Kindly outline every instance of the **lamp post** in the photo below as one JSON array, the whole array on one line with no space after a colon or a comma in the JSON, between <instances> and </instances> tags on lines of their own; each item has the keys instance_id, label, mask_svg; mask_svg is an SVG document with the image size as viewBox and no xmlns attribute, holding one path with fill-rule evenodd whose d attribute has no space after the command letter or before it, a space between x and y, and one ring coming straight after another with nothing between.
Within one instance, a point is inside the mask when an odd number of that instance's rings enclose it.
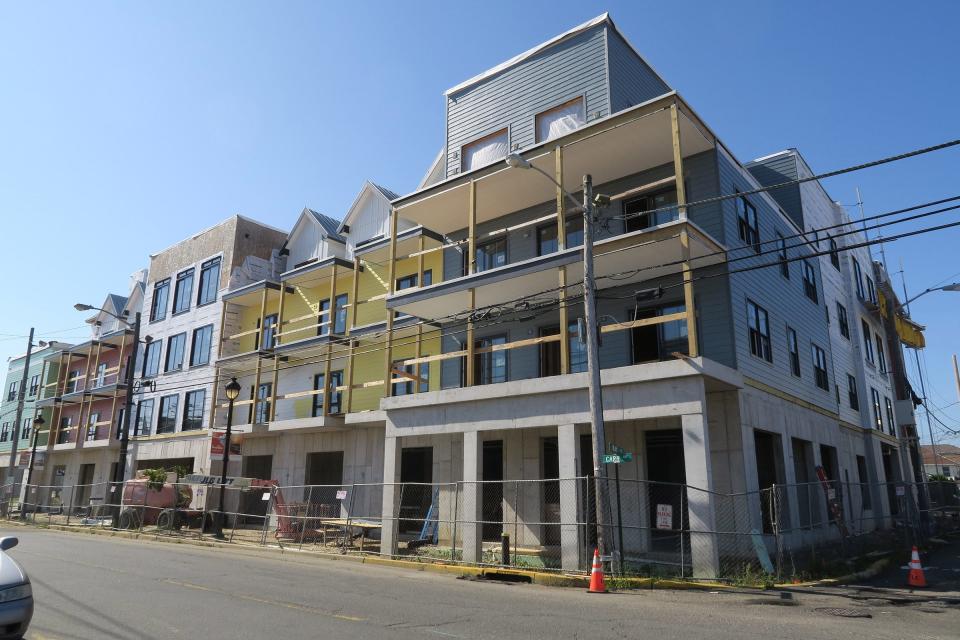
<instances>
[{"instance_id":1,"label":"lamp post","mask_svg":"<svg viewBox=\"0 0 960 640\"><path fill-rule=\"evenodd\" d=\"M29 494L36 453L37 442L39 429L46 423L41 414L37 414L33 421L31 453L26 480L25 485L25 489L29 499ZM21 518L26 520L26 513L21 508ZM36 511L37 503L33 502L33 510Z\"/></svg>"},{"instance_id":2,"label":"lamp post","mask_svg":"<svg viewBox=\"0 0 960 640\"><path fill-rule=\"evenodd\" d=\"M134 378L134 372L136 365L136 358L140 340L141 322L141 313L137 311L133 325L133 343L126 369L125 384L126 388L123 420L120 433L120 447L111 492L115 494L119 493L116 502L112 509L113 528L118 528L120 508L122 500L122 488L126 470L125 468L129 445L129 429L132 410ZM96 310L107 314L130 327L129 321L115 314L100 308L85 304L79 303L73 306L78 311Z\"/></svg>"},{"instance_id":3,"label":"lamp post","mask_svg":"<svg viewBox=\"0 0 960 640\"><path fill-rule=\"evenodd\" d=\"M595 208L606 206L611 202L608 196L594 195L591 175L583 175L583 206L553 177L514 152L508 155L505 161L511 168L533 169L548 179L574 204L574 210L583 213L583 222L584 314L588 379L588 393L593 451L594 484L597 516L597 547L602 557L608 552L603 527L612 524L608 487L600 478L603 467L603 455L606 448L604 427L598 339L599 329L596 317L595 285L593 267L593 229Z\"/></svg>"},{"instance_id":4,"label":"lamp post","mask_svg":"<svg viewBox=\"0 0 960 640\"><path fill-rule=\"evenodd\" d=\"M220 490L215 538L222 540L226 538L223 533L224 517L224 499L227 477L227 470L229 461L234 402L239 395L241 387L234 376L229 383L225 386L225 391L228 401L227 421L224 442L224 447L220 485Z\"/></svg>"}]
</instances>

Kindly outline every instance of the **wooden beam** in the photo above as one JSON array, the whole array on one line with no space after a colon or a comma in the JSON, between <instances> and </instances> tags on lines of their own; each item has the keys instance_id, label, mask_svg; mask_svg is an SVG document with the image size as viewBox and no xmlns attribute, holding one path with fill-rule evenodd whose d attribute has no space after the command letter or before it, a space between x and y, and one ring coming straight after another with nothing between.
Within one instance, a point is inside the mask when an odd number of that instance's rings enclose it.
<instances>
[{"instance_id":1,"label":"wooden beam","mask_svg":"<svg viewBox=\"0 0 960 640\"><path fill-rule=\"evenodd\" d=\"M472 179L469 184L469 188L468 195L469 199L468 206L468 226L467 230L468 238L468 250L467 275L475 273L476 267L476 183Z\"/></svg>"},{"instance_id":2,"label":"wooden beam","mask_svg":"<svg viewBox=\"0 0 960 640\"><path fill-rule=\"evenodd\" d=\"M386 325L384 363L384 397L390 397L392 393L392 386L389 381L389 372L392 367L393 325L394 312L390 309L386 309ZM390 219L390 245L388 271L387 293L391 294L395 291L396 263L398 213L395 208L391 208Z\"/></svg>"},{"instance_id":3,"label":"wooden beam","mask_svg":"<svg viewBox=\"0 0 960 640\"><path fill-rule=\"evenodd\" d=\"M416 327L415 348L414 353L416 359L422 356L422 323L418 322ZM417 282L419 287L424 287L424 258L422 253L420 253L417 260L418 268L418 278ZM422 252L425 241L422 234L418 240L418 249ZM420 384L419 381L414 386L413 393L416 394L420 392L419 388ZM414 365L417 374L419 374L419 365Z\"/></svg>"},{"instance_id":4,"label":"wooden beam","mask_svg":"<svg viewBox=\"0 0 960 640\"><path fill-rule=\"evenodd\" d=\"M332 336L334 332L337 314L336 300L337 292L336 279L337 281L337 264L333 263L330 276L329 295L329 305L330 313L328 320L330 323L330 328L329 332Z\"/></svg>"},{"instance_id":5,"label":"wooden beam","mask_svg":"<svg viewBox=\"0 0 960 640\"><path fill-rule=\"evenodd\" d=\"M258 327L259 333L255 341L255 350L263 347L262 340L263 332L265 329L266 307L267 299L267 289L264 288L261 295L261 300L260 313Z\"/></svg>"},{"instance_id":6,"label":"wooden beam","mask_svg":"<svg viewBox=\"0 0 960 640\"><path fill-rule=\"evenodd\" d=\"M490 353L500 351L510 350L512 349L558 341L562 338L558 333L553 335L543 336L519 340L508 343L493 345L486 347L477 348L473 351L476 354Z\"/></svg>"},{"instance_id":7,"label":"wooden beam","mask_svg":"<svg viewBox=\"0 0 960 640\"><path fill-rule=\"evenodd\" d=\"M467 350L459 350L461 351L450 352L415 358L402 361L404 366L438 361L467 356Z\"/></svg>"},{"instance_id":8,"label":"wooden beam","mask_svg":"<svg viewBox=\"0 0 960 640\"><path fill-rule=\"evenodd\" d=\"M620 322L613 324L605 325L601 327L601 333L607 333L631 329L646 326L662 324L677 321L684 321L688 315L684 312L676 313L624 322Z\"/></svg>"},{"instance_id":9,"label":"wooden beam","mask_svg":"<svg viewBox=\"0 0 960 640\"><path fill-rule=\"evenodd\" d=\"M212 389L210 409L210 421L208 426L210 429L214 429L216 424L216 414L218 406L217 401L219 393L219 384L221 377L221 368L216 366Z\"/></svg>"},{"instance_id":10,"label":"wooden beam","mask_svg":"<svg viewBox=\"0 0 960 640\"><path fill-rule=\"evenodd\" d=\"M222 356L223 344L228 338L224 338L225 325L227 312L228 312L229 302L223 302L221 312L219 331L217 338L217 356L218 358Z\"/></svg>"},{"instance_id":11,"label":"wooden beam","mask_svg":"<svg viewBox=\"0 0 960 640\"><path fill-rule=\"evenodd\" d=\"M690 357L698 357L698 342L696 322L696 313L693 286L693 276L690 261L691 253L688 231L685 224L680 233L680 238L683 262L682 271L688 342L688 353ZM670 107L672 140L673 144L674 168L679 216L680 220L687 220L687 212L683 165L677 104L675 100Z\"/></svg>"},{"instance_id":12,"label":"wooden beam","mask_svg":"<svg viewBox=\"0 0 960 640\"><path fill-rule=\"evenodd\" d=\"M656 181L632 188L626 191L610 196L611 201L616 201L632 197L650 191L656 190L666 186L676 183L676 176L672 175Z\"/></svg>"},{"instance_id":13,"label":"wooden beam","mask_svg":"<svg viewBox=\"0 0 960 640\"><path fill-rule=\"evenodd\" d=\"M275 420L276 406L276 402L278 397L279 365L280 359L274 355L273 362L274 366L273 367L271 387L271 401L269 415L269 421L271 422Z\"/></svg>"},{"instance_id":14,"label":"wooden beam","mask_svg":"<svg viewBox=\"0 0 960 640\"><path fill-rule=\"evenodd\" d=\"M419 250L415 252L398 257L400 260L412 258L438 251L442 251L451 248L465 244L468 244L468 239L445 243L438 246L427 249Z\"/></svg>"},{"instance_id":15,"label":"wooden beam","mask_svg":"<svg viewBox=\"0 0 960 640\"><path fill-rule=\"evenodd\" d=\"M351 302L353 303L350 310L350 318L347 329L349 336L356 324L357 311L359 303L358 299L359 285L360 264L359 260L355 255L353 267L352 293ZM352 338L349 343L349 353L347 363L347 385L348 387L345 400L346 413L350 413L352 409L353 394L352 389L354 373L354 343Z\"/></svg>"},{"instance_id":16,"label":"wooden beam","mask_svg":"<svg viewBox=\"0 0 960 640\"><path fill-rule=\"evenodd\" d=\"M329 341L326 346L326 358L324 364L324 368L323 389L325 390L329 389L330 385L331 358L332 354L332 345ZM323 417L329 416L330 394L324 393L323 400Z\"/></svg>"},{"instance_id":17,"label":"wooden beam","mask_svg":"<svg viewBox=\"0 0 960 640\"><path fill-rule=\"evenodd\" d=\"M566 299L567 272L565 266L559 266L558 271L558 296L560 331L560 349L561 373L565 374L570 372L569 314ZM566 197L562 188L563 180L563 149L558 144L555 148L555 179L558 185L556 189L557 223L557 234L558 250L566 249L565 240L565 223Z\"/></svg>"},{"instance_id":18,"label":"wooden beam","mask_svg":"<svg viewBox=\"0 0 960 640\"><path fill-rule=\"evenodd\" d=\"M473 386L475 382L474 377L474 355L475 351L474 336L474 324L472 320L468 320L466 332L466 353L467 351L466 363L465 380L468 387ZM470 288L469 291L469 310L473 312L475 305L475 289Z\"/></svg>"},{"instance_id":19,"label":"wooden beam","mask_svg":"<svg viewBox=\"0 0 960 640\"><path fill-rule=\"evenodd\" d=\"M282 283L279 292L280 297L278 305L278 314L276 326L274 333L274 345L278 346L280 343L277 332L282 327L284 308L286 287Z\"/></svg>"}]
</instances>

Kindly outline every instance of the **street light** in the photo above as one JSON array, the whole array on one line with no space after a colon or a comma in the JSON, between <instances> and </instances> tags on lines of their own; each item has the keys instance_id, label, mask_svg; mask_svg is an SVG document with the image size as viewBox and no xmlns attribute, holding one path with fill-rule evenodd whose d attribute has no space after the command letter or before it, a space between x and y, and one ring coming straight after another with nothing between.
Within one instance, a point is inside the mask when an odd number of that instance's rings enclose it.
<instances>
[{"instance_id":1,"label":"street light","mask_svg":"<svg viewBox=\"0 0 960 640\"><path fill-rule=\"evenodd\" d=\"M229 461L230 448L234 403L241 391L241 387L234 376L229 383L225 386L225 393L228 399L227 421L224 442L224 449L220 485L220 492L215 537L222 540L226 537L223 535L224 514L224 499L227 477L227 469Z\"/></svg>"},{"instance_id":2,"label":"street light","mask_svg":"<svg viewBox=\"0 0 960 640\"><path fill-rule=\"evenodd\" d=\"M33 421L31 453L26 480L25 484L28 500L29 498L30 487L36 454L37 441L39 429L46 423L41 413L38 413ZM21 508L21 518L26 520L26 513ZM37 503L33 502L33 510L36 511Z\"/></svg>"},{"instance_id":3,"label":"street light","mask_svg":"<svg viewBox=\"0 0 960 640\"><path fill-rule=\"evenodd\" d=\"M123 419L120 435L120 447L111 492L118 493L116 504L112 508L113 528L118 528L120 508L122 500L122 488L126 470L126 461L129 445L129 430L132 410L134 378L134 372L140 339L141 323L141 314L138 310L135 315L135 320L133 324L133 343L127 366L125 383L126 389ZM73 306L78 311L97 310L111 316L129 327L130 323L127 319L98 307L82 303L78 303Z\"/></svg>"},{"instance_id":4,"label":"street light","mask_svg":"<svg viewBox=\"0 0 960 640\"><path fill-rule=\"evenodd\" d=\"M945 291L956 292L960 291L960 282L956 282L954 283L942 286L929 288L911 298L899 305L899 308L903 308L908 307L909 304L922 296L935 291Z\"/></svg>"},{"instance_id":5,"label":"street light","mask_svg":"<svg viewBox=\"0 0 960 640\"><path fill-rule=\"evenodd\" d=\"M586 334L588 384L588 396L590 412L597 515L597 546L601 555L607 555L603 527L611 523L609 498L606 483L600 480L604 453L606 449L603 417L602 390L599 359L598 328L596 317L593 247L594 208L608 206L611 199L607 196L593 193L592 176L583 175L583 203L581 207L577 201L555 178L526 160L516 151L506 157L506 164L511 168L534 169L545 177L576 205L575 210L583 214L584 323L587 329Z\"/></svg>"}]
</instances>

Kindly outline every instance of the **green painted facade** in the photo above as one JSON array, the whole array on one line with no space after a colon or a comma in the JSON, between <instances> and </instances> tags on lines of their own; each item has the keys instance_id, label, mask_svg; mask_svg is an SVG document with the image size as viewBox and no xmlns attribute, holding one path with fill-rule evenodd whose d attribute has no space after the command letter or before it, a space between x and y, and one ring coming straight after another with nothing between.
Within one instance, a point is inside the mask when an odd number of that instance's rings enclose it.
<instances>
[{"instance_id":1,"label":"green painted facade","mask_svg":"<svg viewBox=\"0 0 960 640\"><path fill-rule=\"evenodd\" d=\"M15 425L18 399L25 361L25 356L10 358L2 390L2 402L0 402L0 467L7 467L9 455L14 437L19 437L18 451L28 450L31 444L32 421L38 414L37 402L45 396L49 397L53 395L53 388L44 386L57 381L59 370L56 355L67 345L61 342L33 351L27 377L24 407L19 425ZM45 423L39 433L37 443L38 449L45 447L53 416L53 408L48 406L38 410ZM47 364L44 369L45 359Z\"/></svg>"}]
</instances>

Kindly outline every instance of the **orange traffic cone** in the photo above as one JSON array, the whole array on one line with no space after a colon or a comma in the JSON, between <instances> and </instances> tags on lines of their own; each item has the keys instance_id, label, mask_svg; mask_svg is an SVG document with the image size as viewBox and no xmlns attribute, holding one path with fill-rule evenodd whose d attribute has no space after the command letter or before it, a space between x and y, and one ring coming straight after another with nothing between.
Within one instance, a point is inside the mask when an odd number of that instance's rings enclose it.
<instances>
[{"instance_id":1,"label":"orange traffic cone","mask_svg":"<svg viewBox=\"0 0 960 640\"><path fill-rule=\"evenodd\" d=\"M921 588L927 586L923 569L921 564L917 547L913 545L911 559L909 564L908 581L908 586Z\"/></svg>"},{"instance_id":2,"label":"orange traffic cone","mask_svg":"<svg viewBox=\"0 0 960 640\"><path fill-rule=\"evenodd\" d=\"M607 591L605 585L603 572L598 549L595 549L588 593L606 593Z\"/></svg>"}]
</instances>

